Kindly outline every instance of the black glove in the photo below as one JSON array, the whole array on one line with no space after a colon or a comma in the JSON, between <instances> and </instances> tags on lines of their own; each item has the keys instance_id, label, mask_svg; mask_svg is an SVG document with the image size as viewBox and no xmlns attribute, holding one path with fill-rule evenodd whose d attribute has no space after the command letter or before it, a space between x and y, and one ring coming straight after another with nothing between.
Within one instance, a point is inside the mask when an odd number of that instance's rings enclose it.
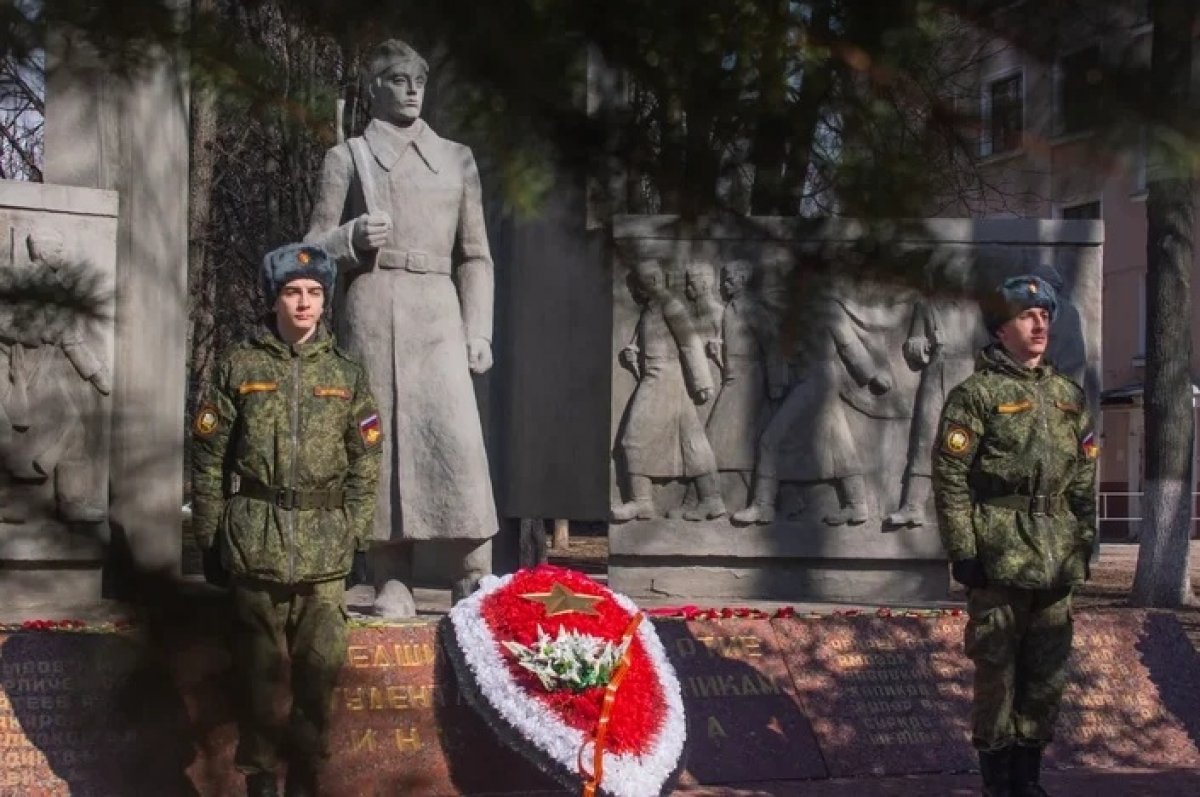
<instances>
[{"instance_id":1,"label":"black glove","mask_svg":"<svg viewBox=\"0 0 1200 797\"><path fill-rule=\"evenodd\" d=\"M219 546L215 543L202 550L202 568L205 579L209 584L220 587L226 587L229 583L229 574L223 564Z\"/></svg>"},{"instance_id":2,"label":"black glove","mask_svg":"<svg viewBox=\"0 0 1200 797\"><path fill-rule=\"evenodd\" d=\"M989 584L983 564L976 558L967 558L951 562L951 571L953 579L965 587L969 588L984 588Z\"/></svg>"},{"instance_id":3,"label":"black glove","mask_svg":"<svg viewBox=\"0 0 1200 797\"><path fill-rule=\"evenodd\" d=\"M351 568L345 579L345 587L348 589L358 585L368 583L369 579L366 550L356 550L354 553Z\"/></svg>"}]
</instances>

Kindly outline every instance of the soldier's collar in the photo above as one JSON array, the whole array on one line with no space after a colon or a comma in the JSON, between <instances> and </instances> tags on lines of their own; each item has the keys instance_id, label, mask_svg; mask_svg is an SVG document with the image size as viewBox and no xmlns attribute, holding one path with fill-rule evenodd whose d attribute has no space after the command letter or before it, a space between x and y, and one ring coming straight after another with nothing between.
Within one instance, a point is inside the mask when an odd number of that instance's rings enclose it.
<instances>
[{"instance_id":1,"label":"soldier's collar","mask_svg":"<svg viewBox=\"0 0 1200 797\"><path fill-rule=\"evenodd\" d=\"M418 119L409 128L401 128L381 120L373 119L364 131L363 137L379 165L387 171L391 170L407 148L411 146L430 170L436 173L440 172L440 153L439 138L422 119Z\"/></svg>"}]
</instances>

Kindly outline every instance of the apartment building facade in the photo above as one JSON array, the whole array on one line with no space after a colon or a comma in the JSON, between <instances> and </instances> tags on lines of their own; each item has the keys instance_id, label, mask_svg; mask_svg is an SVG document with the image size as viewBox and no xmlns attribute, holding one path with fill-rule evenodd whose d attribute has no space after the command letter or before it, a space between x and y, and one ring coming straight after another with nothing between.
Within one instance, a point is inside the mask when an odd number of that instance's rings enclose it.
<instances>
[{"instance_id":1,"label":"apartment building facade","mask_svg":"<svg viewBox=\"0 0 1200 797\"><path fill-rule=\"evenodd\" d=\"M1121 118L1106 101L1103 83L1121 64L1148 63L1152 30L1145 2L1132 2L1098 24L1088 20L1059 31L1051 47L1036 55L995 35L987 39L978 62L978 168L992 186L985 205L974 213L1070 219L1099 219L1104 222L1102 362L1100 377L1102 388L1100 489L1103 535L1115 539L1136 535L1144 480L1145 430L1142 402L1146 350L1147 172L1144 131L1134 118ZM1200 325L1193 323L1191 370L1194 383L1199 372ZM1192 303L1200 293L1200 280L1193 276Z\"/></svg>"}]
</instances>

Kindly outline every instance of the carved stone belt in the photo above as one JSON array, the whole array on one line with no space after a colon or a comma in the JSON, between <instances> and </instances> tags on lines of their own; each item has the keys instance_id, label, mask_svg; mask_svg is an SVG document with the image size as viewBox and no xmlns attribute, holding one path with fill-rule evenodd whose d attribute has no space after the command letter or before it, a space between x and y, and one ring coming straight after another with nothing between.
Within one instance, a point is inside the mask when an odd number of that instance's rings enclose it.
<instances>
[{"instance_id":1,"label":"carved stone belt","mask_svg":"<svg viewBox=\"0 0 1200 797\"><path fill-rule=\"evenodd\" d=\"M1027 512L1032 515L1049 515L1064 514L1068 508L1065 496L1061 494L1047 495L1034 495L1013 494L1009 495L998 496L985 499L982 503L1021 512Z\"/></svg>"},{"instance_id":2,"label":"carved stone belt","mask_svg":"<svg viewBox=\"0 0 1200 797\"><path fill-rule=\"evenodd\" d=\"M378 251L375 262L377 267L382 269L403 270L413 273L426 273L440 275L450 275L452 263L449 257L437 256L422 252L383 248Z\"/></svg>"},{"instance_id":3,"label":"carved stone belt","mask_svg":"<svg viewBox=\"0 0 1200 797\"><path fill-rule=\"evenodd\" d=\"M344 491L339 488L324 490L300 490L266 485L254 479L242 477L235 494L273 504L283 510L305 510L342 508L344 504Z\"/></svg>"}]
</instances>

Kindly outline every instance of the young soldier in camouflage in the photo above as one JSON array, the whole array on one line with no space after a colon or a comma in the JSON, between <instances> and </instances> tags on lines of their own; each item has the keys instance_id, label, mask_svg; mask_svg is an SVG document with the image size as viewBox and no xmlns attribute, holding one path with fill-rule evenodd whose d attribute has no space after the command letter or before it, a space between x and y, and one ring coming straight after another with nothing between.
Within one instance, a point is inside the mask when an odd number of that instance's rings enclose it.
<instances>
[{"instance_id":1,"label":"young soldier in camouflage","mask_svg":"<svg viewBox=\"0 0 1200 797\"><path fill-rule=\"evenodd\" d=\"M239 744L235 762L245 774L249 797L276 795L276 769L282 752L289 758L285 793L291 797L316 794L317 775L327 755L327 735L333 686L346 653L347 636L342 583L371 529L379 467L380 423L363 368L338 350L321 322L323 308L334 287L335 264L319 246L287 245L265 256L261 281L274 313L256 339L237 345L219 367L194 420L193 524L210 581L224 581L221 571L229 572L233 613L233 660L239 691ZM290 657L292 705L288 734L279 731L275 708L287 665L284 650Z\"/></svg>"},{"instance_id":2,"label":"young soldier in camouflage","mask_svg":"<svg viewBox=\"0 0 1200 797\"><path fill-rule=\"evenodd\" d=\"M934 490L942 541L952 564L953 578L968 588L968 622L965 639L966 652L975 664L973 741L979 752L985 795L1046 795L1038 782L1042 752L1051 737L1063 690L1072 638L1071 591L1086 580L1095 524L1094 484L1097 452L1082 389L1042 360L1058 304L1052 286L1035 276L1009 278L983 307L989 330L997 341L980 352L975 373L949 393L942 412L933 465Z\"/></svg>"}]
</instances>

